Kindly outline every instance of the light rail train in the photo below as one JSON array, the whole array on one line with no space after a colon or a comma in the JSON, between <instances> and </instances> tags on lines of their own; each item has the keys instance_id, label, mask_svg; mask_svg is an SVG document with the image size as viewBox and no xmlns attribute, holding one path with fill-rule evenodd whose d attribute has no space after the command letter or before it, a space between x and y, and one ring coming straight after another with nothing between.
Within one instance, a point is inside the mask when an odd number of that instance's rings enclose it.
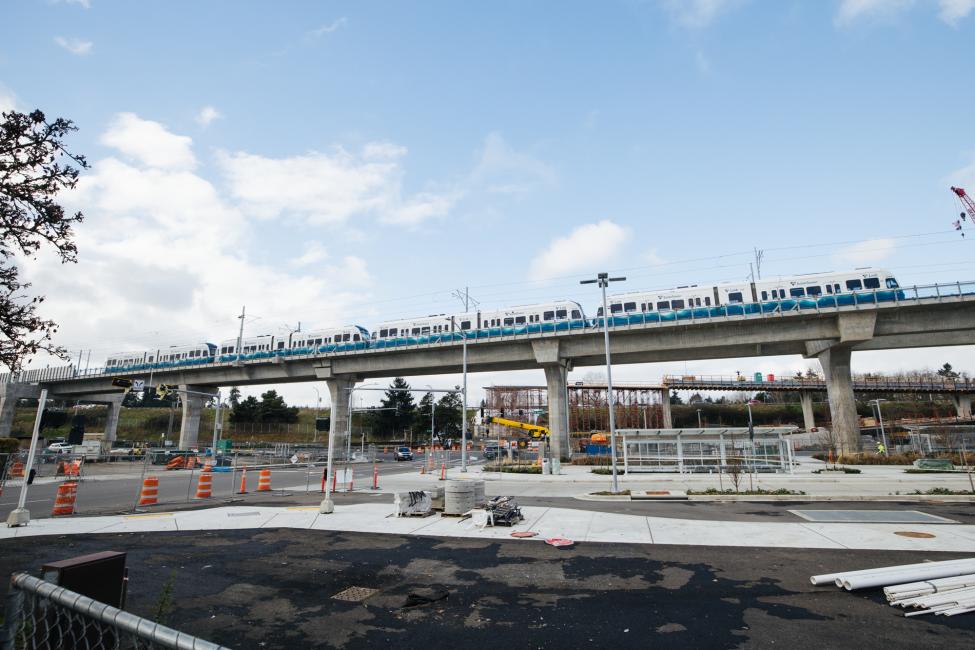
<instances>
[{"instance_id":1,"label":"light rail train","mask_svg":"<svg viewBox=\"0 0 975 650\"><path fill-rule=\"evenodd\" d=\"M244 337L238 350L238 338L224 340L219 345L204 343L109 355L106 364L105 373L180 367L211 363L329 353L486 338L519 334L578 330L604 326L603 307L598 307L595 318L587 318L580 304L569 299L552 302L462 313L383 321L371 331L358 325L287 334ZM843 272L807 274L747 282L731 282L708 286L688 285L672 289L618 293L607 296L611 326L667 321L691 320L734 315L757 314L893 301L904 298L897 281L888 270L868 267Z\"/></svg>"}]
</instances>

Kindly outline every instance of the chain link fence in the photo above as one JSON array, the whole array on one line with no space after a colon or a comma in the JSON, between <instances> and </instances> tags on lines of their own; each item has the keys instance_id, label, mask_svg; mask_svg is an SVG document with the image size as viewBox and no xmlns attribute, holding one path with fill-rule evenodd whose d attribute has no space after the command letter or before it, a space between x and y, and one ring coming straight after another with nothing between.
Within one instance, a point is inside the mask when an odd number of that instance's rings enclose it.
<instances>
[{"instance_id":1,"label":"chain link fence","mask_svg":"<svg viewBox=\"0 0 975 650\"><path fill-rule=\"evenodd\" d=\"M163 649L220 650L224 647L164 626L24 573L17 573L12 576L6 611L6 624L0 638L0 649L5 650L104 649L120 650Z\"/></svg>"}]
</instances>

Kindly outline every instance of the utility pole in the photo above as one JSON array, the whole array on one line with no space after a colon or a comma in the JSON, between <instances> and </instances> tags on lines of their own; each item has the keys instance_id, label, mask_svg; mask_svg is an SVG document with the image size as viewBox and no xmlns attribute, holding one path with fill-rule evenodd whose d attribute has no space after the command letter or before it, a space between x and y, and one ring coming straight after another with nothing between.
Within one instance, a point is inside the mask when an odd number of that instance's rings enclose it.
<instances>
[{"instance_id":1,"label":"utility pole","mask_svg":"<svg viewBox=\"0 0 975 650\"><path fill-rule=\"evenodd\" d=\"M609 283L615 281L626 281L625 277L610 278L606 272L597 274L597 279L581 281L580 284L598 284L602 291L604 340L607 372L607 386L611 452L612 478L612 493L619 492L617 469L615 426L615 407L611 376L611 358L609 340L609 316L606 293L606 289Z\"/></svg>"},{"instance_id":2,"label":"utility pole","mask_svg":"<svg viewBox=\"0 0 975 650\"><path fill-rule=\"evenodd\" d=\"M236 362L238 365L242 364L242 346L243 334L246 311L246 306L242 306L242 311L240 316L237 316L240 320L239 336L237 341L236 354L237 357Z\"/></svg>"},{"instance_id":3,"label":"utility pole","mask_svg":"<svg viewBox=\"0 0 975 650\"><path fill-rule=\"evenodd\" d=\"M467 360L467 331L460 329L462 337L462 372L463 378L462 401L462 430L461 453L461 472L467 472ZM453 295L459 299L464 303L464 310L465 315L469 312L471 299L469 295L469 287L465 287L462 295L459 290L454 290ZM474 301L476 306L478 301Z\"/></svg>"}]
</instances>

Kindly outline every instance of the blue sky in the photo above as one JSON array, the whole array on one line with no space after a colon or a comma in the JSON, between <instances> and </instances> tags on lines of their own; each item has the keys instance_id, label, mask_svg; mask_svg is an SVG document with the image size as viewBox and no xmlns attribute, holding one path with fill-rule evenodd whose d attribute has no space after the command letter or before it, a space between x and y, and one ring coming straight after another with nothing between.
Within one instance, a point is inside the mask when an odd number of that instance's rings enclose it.
<instances>
[{"instance_id":1,"label":"blue sky","mask_svg":"<svg viewBox=\"0 0 975 650\"><path fill-rule=\"evenodd\" d=\"M594 312L595 292L578 287L578 279L600 270L626 270L628 290L743 278L754 246L766 249L765 276L884 264L906 284L975 279L970 245L949 229L960 208L947 185L975 186L975 134L972 130L975 0L720 0L588 2L290 2L141 2L14 0L0 10L6 28L0 46L0 105L73 118L80 128L71 143L94 164L69 201L89 216L78 232L81 264L65 270L46 257L24 264L70 350L92 349L92 363L111 351L232 337L241 304L247 304L251 333L276 332L301 320L303 328L443 312L459 306L449 291L467 285L486 308L570 296ZM968 349L854 355L859 370L892 370L952 363L975 371L975 357ZM787 371L810 365L797 357L687 364L690 372ZM685 364L623 367L621 379L652 380ZM539 372L478 375L471 383L543 382ZM311 387L287 387L290 399L311 402ZM453 386L455 377L415 379Z\"/></svg>"}]
</instances>

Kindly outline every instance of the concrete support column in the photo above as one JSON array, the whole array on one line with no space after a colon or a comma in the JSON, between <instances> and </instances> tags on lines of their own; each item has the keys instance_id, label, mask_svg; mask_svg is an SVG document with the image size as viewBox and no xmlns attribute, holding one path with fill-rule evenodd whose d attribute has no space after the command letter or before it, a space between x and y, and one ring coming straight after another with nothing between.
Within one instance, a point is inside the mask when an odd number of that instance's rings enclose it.
<instances>
[{"instance_id":1,"label":"concrete support column","mask_svg":"<svg viewBox=\"0 0 975 650\"><path fill-rule=\"evenodd\" d=\"M800 391L800 400L804 424L804 429L808 432L816 427L815 422L813 406L813 397L811 392L805 391Z\"/></svg>"},{"instance_id":2,"label":"concrete support column","mask_svg":"<svg viewBox=\"0 0 975 650\"><path fill-rule=\"evenodd\" d=\"M355 376L348 376L338 375L324 380L330 395L330 413L329 446L334 444L333 459L337 461L344 458L348 440L350 389L354 387L357 379Z\"/></svg>"},{"instance_id":3,"label":"concrete support column","mask_svg":"<svg viewBox=\"0 0 975 650\"><path fill-rule=\"evenodd\" d=\"M111 443L117 439L117 430L121 409L125 396L123 393L118 395L102 396L97 397L98 401L103 401L107 406L106 423L105 423L103 439L106 449L111 449Z\"/></svg>"},{"instance_id":4,"label":"concrete support column","mask_svg":"<svg viewBox=\"0 0 975 650\"><path fill-rule=\"evenodd\" d=\"M200 421L205 403L212 397L216 395L217 389L208 386L186 385L179 385L180 395L183 405L179 444L178 449L183 450L198 447L198 439L200 427ZM204 396L198 393L205 393Z\"/></svg>"},{"instance_id":5,"label":"concrete support column","mask_svg":"<svg viewBox=\"0 0 975 650\"><path fill-rule=\"evenodd\" d=\"M956 414L959 419L971 419L972 415L972 395L954 395L951 397L956 408Z\"/></svg>"},{"instance_id":6,"label":"concrete support column","mask_svg":"<svg viewBox=\"0 0 975 650\"><path fill-rule=\"evenodd\" d=\"M825 377L831 417L832 436L841 453L860 451L859 418L856 409L850 364L851 358L851 348L843 346L833 346L817 353Z\"/></svg>"},{"instance_id":7,"label":"concrete support column","mask_svg":"<svg viewBox=\"0 0 975 650\"><path fill-rule=\"evenodd\" d=\"M543 365L547 386L548 424L552 457L562 460L569 460L571 456L567 426L568 405L566 400L567 382L567 366L563 363Z\"/></svg>"},{"instance_id":8,"label":"concrete support column","mask_svg":"<svg viewBox=\"0 0 975 650\"><path fill-rule=\"evenodd\" d=\"M39 398L41 387L32 384L12 383L0 384L0 437L10 437L17 404L20 399L31 398Z\"/></svg>"},{"instance_id":9,"label":"concrete support column","mask_svg":"<svg viewBox=\"0 0 975 650\"><path fill-rule=\"evenodd\" d=\"M669 429L673 428L673 422L670 399L670 390L665 388L660 391L661 396L662 416L663 421L662 424L662 428Z\"/></svg>"}]
</instances>

